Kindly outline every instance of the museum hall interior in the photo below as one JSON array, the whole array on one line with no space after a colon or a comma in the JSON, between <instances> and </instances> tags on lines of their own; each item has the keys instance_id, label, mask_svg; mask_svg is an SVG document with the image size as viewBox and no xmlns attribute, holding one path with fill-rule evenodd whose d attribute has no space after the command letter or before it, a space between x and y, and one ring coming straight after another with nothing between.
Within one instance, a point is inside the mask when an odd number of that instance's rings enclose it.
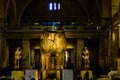
<instances>
[{"instance_id":1,"label":"museum hall interior","mask_svg":"<svg viewBox=\"0 0 120 80\"><path fill-rule=\"evenodd\" d=\"M0 80L120 80L120 33L120 0L0 0Z\"/></svg>"}]
</instances>

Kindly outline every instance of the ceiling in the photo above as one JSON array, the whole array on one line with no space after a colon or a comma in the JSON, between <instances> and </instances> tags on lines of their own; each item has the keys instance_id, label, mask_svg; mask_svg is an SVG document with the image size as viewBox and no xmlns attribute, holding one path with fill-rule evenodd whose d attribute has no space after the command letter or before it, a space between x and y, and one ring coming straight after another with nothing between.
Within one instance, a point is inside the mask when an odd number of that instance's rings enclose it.
<instances>
[{"instance_id":1,"label":"ceiling","mask_svg":"<svg viewBox=\"0 0 120 80\"><path fill-rule=\"evenodd\" d=\"M87 23L88 25L92 23L92 25L97 26L101 25L105 21L110 17L111 17L117 12L119 8L119 4L120 0L21 0L1 0L1 4L0 11L3 11L0 13L0 17L1 19L5 17L5 22L9 25L22 25L26 24L39 22L44 21L55 21L68 22L77 21L83 23ZM60 3L61 7L62 8L58 11L49 11L48 8L48 4L51 2L55 2ZM4 5L4 9L3 7Z\"/></svg>"},{"instance_id":2,"label":"ceiling","mask_svg":"<svg viewBox=\"0 0 120 80\"><path fill-rule=\"evenodd\" d=\"M27 24L32 23L44 21L59 21L64 22L68 21L69 22L74 21L78 21L84 23L93 23L94 25L98 25L100 24L101 16L101 7L100 2L101 4L100 0L22 0L24 1L18 0L6 0L5 4L6 6L6 13L7 19L6 19L9 25L19 25L29 23ZM61 7L62 8L58 11L50 11L48 10L48 6L49 2L55 2L60 3Z\"/></svg>"}]
</instances>

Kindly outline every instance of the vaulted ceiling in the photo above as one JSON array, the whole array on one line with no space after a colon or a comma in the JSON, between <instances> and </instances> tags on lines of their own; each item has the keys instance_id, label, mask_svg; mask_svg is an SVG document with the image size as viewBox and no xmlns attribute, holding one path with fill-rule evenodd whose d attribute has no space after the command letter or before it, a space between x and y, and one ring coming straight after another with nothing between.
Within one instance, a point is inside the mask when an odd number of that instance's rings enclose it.
<instances>
[{"instance_id":1,"label":"vaulted ceiling","mask_svg":"<svg viewBox=\"0 0 120 80\"><path fill-rule=\"evenodd\" d=\"M32 22L47 21L76 21L90 23L94 23L94 25L100 25L102 21L103 18L105 18L105 19L112 16L117 12L119 8L119 4L120 0L21 0L1 0L0 11L1 11L0 16L1 19L5 17L6 23L10 25L20 25L29 22L34 23ZM61 5L61 10L52 12L51 13L48 9L48 3L50 2L59 2Z\"/></svg>"},{"instance_id":2,"label":"vaulted ceiling","mask_svg":"<svg viewBox=\"0 0 120 80\"><path fill-rule=\"evenodd\" d=\"M32 22L47 21L75 21L86 22L90 23L88 22L93 22L95 26L100 24L101 16L101 4L100 0L21 0L23 1L19 0L6 0L5 4L6 14L6 18L8 19L6 19L9 25L18 25L23 24L28 22ZM48 9L48 3L50 2L59 2L61 5L61 9L58 11L50 12Z\"/></svg>"}]
</instances>

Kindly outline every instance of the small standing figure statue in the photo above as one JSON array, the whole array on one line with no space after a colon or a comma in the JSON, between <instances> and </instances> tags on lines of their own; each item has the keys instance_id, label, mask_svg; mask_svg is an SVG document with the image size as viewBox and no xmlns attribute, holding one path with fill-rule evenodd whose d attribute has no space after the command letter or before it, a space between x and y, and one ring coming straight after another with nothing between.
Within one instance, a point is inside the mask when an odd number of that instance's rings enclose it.
<instances>
[{"instance_id":1,"label":"small standing figure statue","mask_svg":"<svg viewBox=\"0 0 120 80\"><path fill-rule=\"evenodd\" d=\"M89 55L89 51L87 47L84 47L82 52L83 64L84 68L86 69L90 68L90 64Z\"/></svg>"},{"instance_id":2,"label":"small standing figure statue","mask_svg":"<svg viewBox=\"0 0 120 80\"><path fill-rule=\"evenodd\" d=\"M15 57L14 68L19 68L19 61L22 56L21 55L22 49L19 47L18 46L15 52Z\"/></svg>"}]
</instances>

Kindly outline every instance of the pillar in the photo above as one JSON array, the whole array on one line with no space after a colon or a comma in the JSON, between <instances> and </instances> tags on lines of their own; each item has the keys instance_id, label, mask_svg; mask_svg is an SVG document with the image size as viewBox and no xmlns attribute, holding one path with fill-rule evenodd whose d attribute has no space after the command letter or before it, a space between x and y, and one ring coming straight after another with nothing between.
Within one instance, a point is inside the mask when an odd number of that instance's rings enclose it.
<instances>
[{"instance_id":1,"label":"pillar","mask_svg":"<svg viewBox=\"0 0 120 80\"><path fill-rule=\"evenodd\" d=\"M100 66L104 66L105 64L105 55L102 53L104 53L104 49L105 45L104 47L105 40L104 42L104 37L101 37L100 41L99 50L99 64Z\"/></svg>"},{"instance_id":2,"label":"pillar","mask_svg":"<svg viewBox=\"0 0 120 80\"><path fill-rule=\"evenodd\" d=\"M108 33L109 34L108 37L108 39L106 43L108 44L107 50L108 48L108 53L106 54L109 54L105 57L107 57L107 62L106 66L110 66L112 69L113 67L114 62L113 64L114 60L113 62L113 56L114 52L113 54L112 41L112 31L110 29Z\"/></svg>"},{"instance_id":3,"label":"pillar","mask_svg":"<svg viewBox=\"0 0 120 80\"><path fill-rule=\"evenodd\" d=\"M110 63L109 59L110 59L109 56L110 58L111 48L111 43L109 39L110 39L110 36L108 40L108 35L102 35L100 38L99 52L99 65L103 67L107 65L108 67L109 65L109 61ZM107 34L109 33L104 33ZM108 49L109 47L110 49Z\"/></svg>"},{"instance_id":4,"label":"pillar","mask_svg":"<svg viewBox=\"0 0 120 80\"><path fill-rule=\"evenodd\" d=\"M3 24L5 19L5 2L6 1L2 0L0 2L0 29L2 25L3 28Z\"/></svg>"},{"instance_id":5,"label":"pillar","mask_svg":"<svg viewBox=\"0 0 120 80\"><path fill-rule=\"evenodd\" d=\"M102 7L101 13L102 11L102 16L103 18L107 18L111 16L111 8L110 10L111 4L109 0L101 0L101 9Z\"/></svg>"},{"instance_id":6,"label":"pillar","mask_svg":"<svg viewBox=\"0 0 120 80\"><path fill-rule=\"evenodd\" d=\"M0 34L0 69L2 66L2 61L3 63L2 58L2 38Z\"/></svg>"},{"instance_id":7,"label":"pillar","mask_svg":"<svg viewBox=\"0 0 120 80\"><path fill-rule=\"evenodd\" d=\"M81 63L82 59L81 54L82 56L82 50L84 46L84 40L80 39L77 39L77 56L76 54L77 62L77 69L80 69L81 67Z\"/></svg>"},{"instance_id":8,"label":"pillar","mask_svg":"<svg viewBox=\"0 0 120 80\"><path fill-rule=\"evenodd\" d=\"M118 58L117 61L117 70L120 75L120 58Z\"/></svg>"},{"instance_id":9,"label":"pillar","mask_svg":"<svg viewBox=\"0 0 120 80\"><path fill-rule=\"evenodd\" d=\"M4 54L3 53L2 46L3 42L2 44L2 39L3 33L2 35L2 30L4 26L4 19L5 21L4 16L5 18L4 13L5 12L4 9L5 11L4 6L4 0L1 0L0 5L0 69L2 67L3 59L4 55L3 57Z\"/></svg>"},{"instance_id":10,"label":"pillar","mask_svg":"<svg viewBox=\"0 0 120 80\"><path fill-rule=\"evenodd\" d=\"M30 66L30 43L29 39L23 39L23 43L22 50L23 54L22 59L22 67L25 68L29 68Z\"/></svg>"},{"instance_id":11,"label":"pillar","mask_svg":"<svg viewBox=\"0 0 120 80\"><path fill-rule=\"evenodd\" d=\"M120 25L119 27L119 49L120 47Z\"/></svg>"},{"instance_id":12,"label":"pillar","mask_svg":"<svg viewBox=\"0 0 120 80\"><path fill-rule=\"evenodd\" d=\"M6 39L3 35L4 34L0 33L0 68L3 68L8 66L9 64L9 57L8 48L7 44Z\"/></svg>"},{"instance_id":13,"label":"pillar","mask_svg":"<svg viewBox=\"0 0 120 80\"><path fill-rule=\"evenodd\" d=\"M118 52L118 56L117 63L117 70L120 75L120 52ZM119 27L119 50L120 48L120 25Z\"/></svg>"},{"instance_id":14,"label":"pillar","mask_svg":"<svg viewBox=\"0 0 120 80\"><path fill-rule=\"evenodd\" d=\"M112 58L113 64L112 64L114 69L118 68L117 67L116 63L117 64L118 53L119 47L119 30L118 29L114 29L113 31L112 29L112 52L111 56ZM114 54L114 55L113 56L113 54Z\"/></svg>"}]
</instances>

